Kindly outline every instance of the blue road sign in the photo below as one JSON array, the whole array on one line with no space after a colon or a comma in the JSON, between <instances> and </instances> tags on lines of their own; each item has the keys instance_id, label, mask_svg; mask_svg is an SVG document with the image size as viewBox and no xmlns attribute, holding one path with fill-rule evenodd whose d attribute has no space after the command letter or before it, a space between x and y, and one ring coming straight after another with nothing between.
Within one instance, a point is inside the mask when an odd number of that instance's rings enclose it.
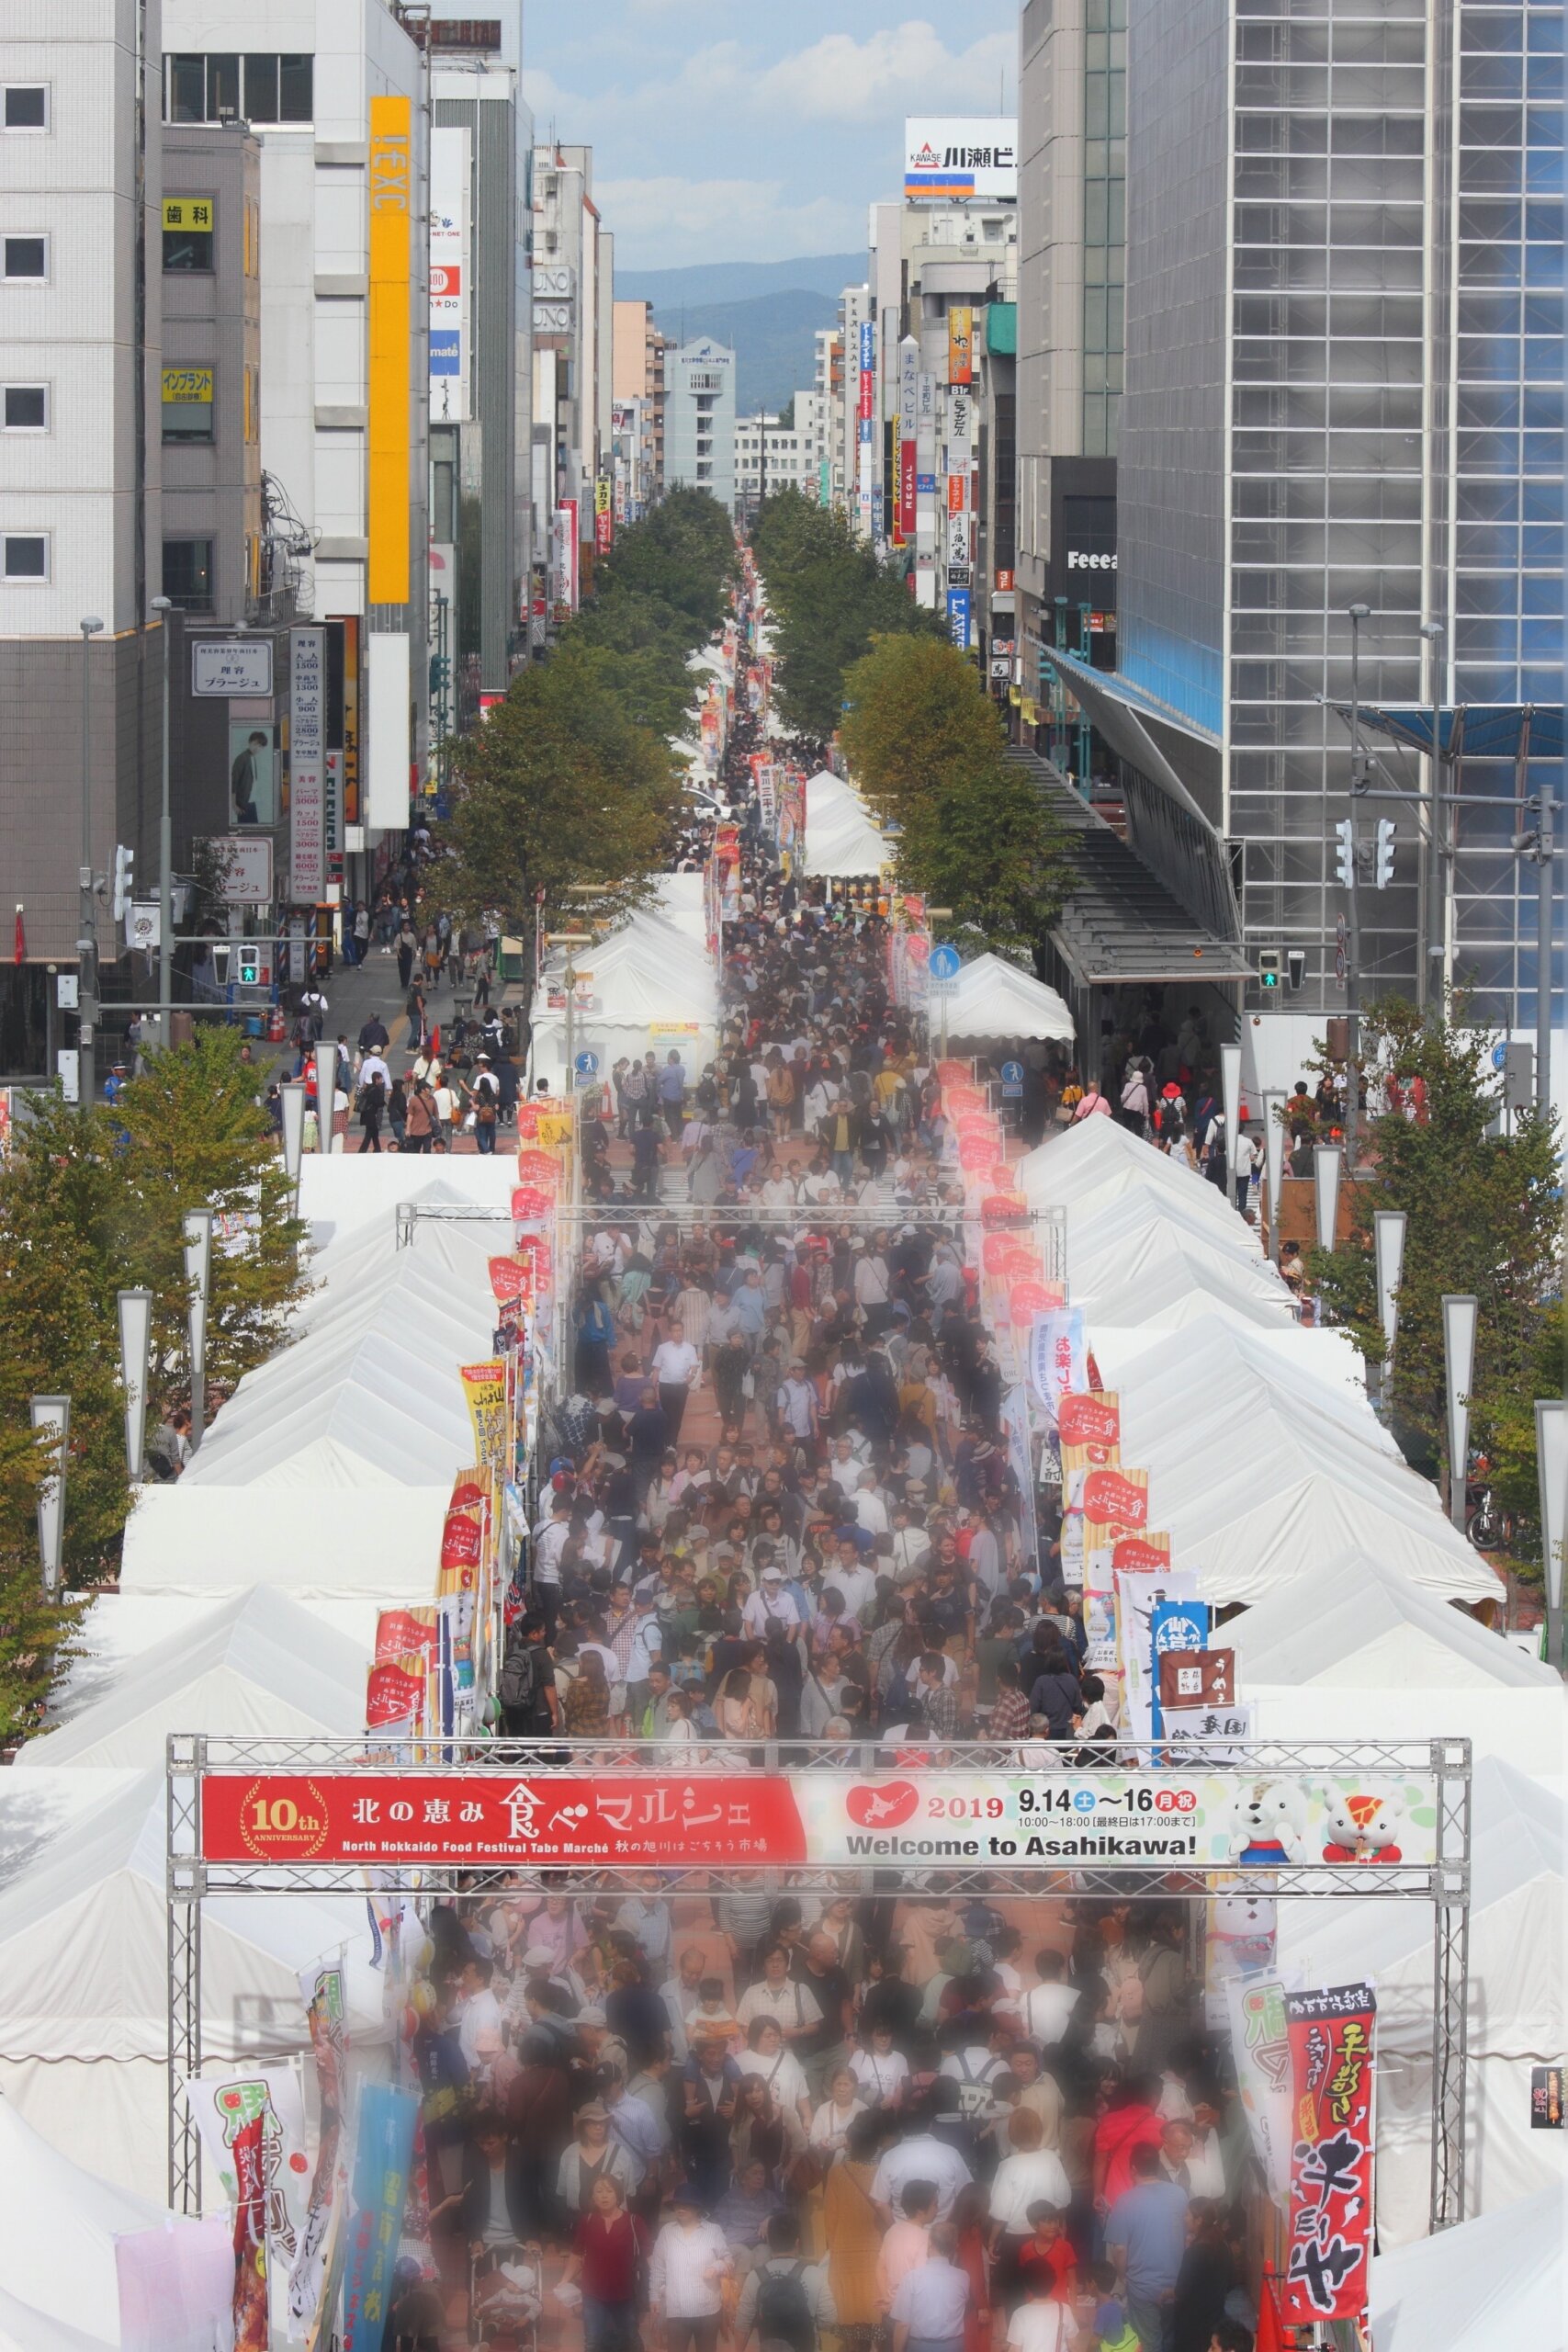
<instances>
[{"instance_id":1,"label":"blue road sign","mask_svg":"<svg viewBox=\"0 0 1568 2352\"><path fill-rule=\"evenodd\" d=\"M1023 1090L1023 1067L1020 1062L1009 1060L1001 1065L1002 1093L1004 1097L1021 1097Z\"/></svg>"},{"instance_id":2,"label":"blue road sign","mask_svg":"<svg viewBox=\"0 0 1568 2352\"><path fill-rule=\"evenodd\" d=\"M940 981L949 981L956 978L961 968L962 960L957 950L951 945L938 944L931 949L929 958L928 969L931 978Z\"/></svg>"},{"instance_id":3,"label":"blue road sign","mask_svg":"<svg viewBox=\"0 0 1568 2352\"><path fill-rule=\"evenodd\" d=\"M577 1074L583 1079L591 1079L597 1075L599 1068L599 1059L595 1052L585 1049L577 1053L574 1065Z\"/></svg>"}]
</instances>

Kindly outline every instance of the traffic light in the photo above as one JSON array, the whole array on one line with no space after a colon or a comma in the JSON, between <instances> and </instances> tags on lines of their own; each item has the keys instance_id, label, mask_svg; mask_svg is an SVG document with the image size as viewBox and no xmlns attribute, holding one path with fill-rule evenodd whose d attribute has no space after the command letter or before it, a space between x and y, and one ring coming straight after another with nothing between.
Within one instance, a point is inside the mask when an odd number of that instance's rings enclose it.
<instances>
[{"instance_id":1,"label":"traffic light","mask_svg":"<svg viewBox=\"0 0 1568 2352\"><path fill-rule=\"evenodd\" d=\"M1278 950L1269 949L1259 951L1258 960L1260 987L1266 991L1279 990L1280 978L1280 957Z\"/></svg>"},{"instance_id":2,"label":"traffic light","mask_svg":"<svg viewBox=\"0 0 1568 2352\"><path fill-rule=\"evenodd\" d=\"M1294 992L1299 992L1304 986L1306 968L1306 953L1304 949L1293 948L1287 952L1288 988Z\"/></svg>"},{"instance_id":3,"label":"traffic light","mask_svg":"<svg viewBox=\"0 0 1568 2352\"><path fill-rule=\"evenodd\" d=\"M129 917L132 907L134 876L134 849L117 844L113 874L112 919L118 922Z\"/></svg>"},{"instance_id":4,"label":"traffic light","mask_svg":"<svg viewBox=\"0 0 1568 2352\"><path fill-rule=\"evenodd\" d=\"M1393 877L1396 821L1389 818L1380 818L1376 823L1374 863L1374 887L1381 890L1388 887Z\"/></svg>"},{"instance_id":5,"label":"traffic light","mask_svg":"<svg viewBox=\"0 0 1568 2352\"><path fill-rule=\"evenodd\" d=\"M1348 890L1353 888L1355 882L1353 820L1346 819L1337 821L1334 830L1336 847L1336 876L1341 887Z\"/></svg>"},{"instance_id":6,"label":"traffic light","mask_svg":"<svg viewBox=\"0 0 1568 2352\"><path fill-rule=\"evenodd\" d=\"M253 944L241 944L238 951L238 980L242 987L254 988L260 985L260 948Z\"/></svg>"}]
</instances>

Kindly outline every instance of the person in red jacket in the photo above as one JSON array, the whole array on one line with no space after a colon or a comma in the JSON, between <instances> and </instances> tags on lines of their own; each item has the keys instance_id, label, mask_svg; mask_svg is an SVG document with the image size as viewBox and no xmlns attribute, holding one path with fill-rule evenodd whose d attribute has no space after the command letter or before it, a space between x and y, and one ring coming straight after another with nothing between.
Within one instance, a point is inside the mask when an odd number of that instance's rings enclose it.
<instances>
[{"instance_id":1,"label":"person in red jacket","mask_svg":"<svg viewBox=\"0 0 1568 2352\"><path fill-rule=\"evenodd\" d=\"M1103 2216L1133 2182L1132 2162L1134 2151L1140 2146L1159 2150L1162 2125L1156 2108L1156 2086L1145 2077L1131 2076L1111 2092L1111 2101L1096 2127L1094 2140L1094 2200L1096 2211Z\"/></svg>"},{"instance_id":2,"label":"person in red jacket","mask_svg":"<svg viewBox=\"0 0 1568 2352\"><path fill-rule=\"evenodd\" d=\"M639 2338L638 2313L644 2298L649 2242L644 2222L627 2210L621 2184L604 2172L593 2183L589 2210L580 2221L561 2284L578 2284L582 2296L585 2352L637 2352Z\"/></svg>"}]
</instances>

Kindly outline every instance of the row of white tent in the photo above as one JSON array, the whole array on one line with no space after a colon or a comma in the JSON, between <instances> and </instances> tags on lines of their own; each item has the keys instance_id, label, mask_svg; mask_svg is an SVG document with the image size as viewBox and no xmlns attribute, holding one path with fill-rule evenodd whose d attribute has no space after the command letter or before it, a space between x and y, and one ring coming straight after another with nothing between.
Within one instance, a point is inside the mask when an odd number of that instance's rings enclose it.
<instances>
[{"instance_id":1,"label":"row of white tent","mask_svg":"<svg viewBox=\"0 0 1568 2352\"><path fill-rule=\"evenodd\" d=\"M598 1077L607 1079L616 1061L655 1051L661 1064L671 1048L679 1052L690 1077L715 1055L721 1018L718 979L703 934L694 933L690 888L635 912L606 936L574 951L575 1001L569 1024L566 1005L566 951L555 951L547 964L544 987L536 999L529 1057L532 1077L547 1080L553 1093L567 1093L570 1061L592 1053ZM668 877L671 882L698 883L697 915L701 915L700 876ZM548 1001L552 991L560 1000L553 1008Z\"/></svg>"},{"instance_id":2,"label":"row of white tent","mask_svg":"<svg viewBox=\"0 0 1568 2352\"><path fill-rule=\"evenodd\" d=\"M1303 1328L1253 1229L1217 1186L1099 1114L1059 1133L1019 1163L1019 1185L1037 1209L1064 1211L1066 1274L1103 1381L1120 1396L1122 1462L1148 1469L1151 1526L1169 1532L1174 1563L1199 1571L1205 1598L1230 1610L1220 1640L1235 1652L1237 1697L1253 1704L1255 1736L1281 1742L1469 1739L1475 1757L1469 1962L1468 2210L1505 2221L1518 2200L1564 2189L1564 2134L1530 2129L1530 2068L1562 2060L1565 1950L1563 1773L1568 1697L1554 1670L1476 1619L1474 1604L1502 1600L1499 1579L1449 1521L1432 1487L1411 1471L1367 1399L1359 1357L1344 1333ZM1334 1984L1373 1976L1379 1993L1378 2226L1383 2247L1410 2246L1395 2299L1416 2297L1430 2168L1433 1912L1424 1900L1318 1900L1281 1905L1280 1953L1291 1980ZM1406 2321L1399 2344L1422 2340Z\"/></svg>"}]
</instances>

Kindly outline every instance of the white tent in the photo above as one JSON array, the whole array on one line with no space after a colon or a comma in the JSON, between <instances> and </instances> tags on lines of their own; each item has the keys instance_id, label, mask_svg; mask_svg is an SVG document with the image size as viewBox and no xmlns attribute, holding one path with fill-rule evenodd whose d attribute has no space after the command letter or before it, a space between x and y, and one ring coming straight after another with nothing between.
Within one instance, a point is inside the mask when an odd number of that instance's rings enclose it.
<instances>
[{"instance_id":1,"label":"white tent","mask_svg":"<svg viewBox=\"0 0 1568 2352\"><path fill-rule=\"evenodd\" d=\"M1568 2342L1568 2276L1564 2276L1568 2222L1561 2186L1374 2257L1371 2267L1371 2336L1379 2352L1562 2352ZM1537 2135L1561 2142L1562 2133Z\"/></svg>"},{"instance_id":2,"label":"white tent","mask_svg":"<svg viewBox=\"0 0 1568 2352\"><path fill-rule=\"evenodd\" d=\"M420 1198L462 1200L489 1204L508 1204L515 1170L510 1156L449 1155L437 1161L389 1152L361 1155L355 1150L347 1154L306 1154L301 1163L300 1214L310 1226L312 1249L319 1252L362 1230L375 1234L389 1255L395 1247L397 1207L403 1201ZM439 1165L439 1179L431 1180L431 1166Z\"/></svg>"},{"instance_id":3,"label":"white tent","mask_svg":"<svg viewBox=\"0 0 1568 2352\"><path fill-rule=\"evenodd\" d=\"M22 1746L16 1769L41 1770L63 1765L162 1770L167 1736L175 1732L290 1736L319 1733L350 1736L363 1729L367 1654L284 1596L262 1586L204 1612L201 1621L130 1662L91 1702Z\"/></svg>"},{"instance_id":4,"label":"white tent","mask_svg":"<svg viewBox=\"0 0 1568 2352\"><path fill-rule=\"evenodd\" d=\"M1071 1040L1076 1033L1071 1011L1057 991L1007 960L987 952L964 965L947 1001L947 1030L950 1040Z\"/></svg>"},{"instance_id":5,"label":"white tent","mask_svg":"<svg viewBox=\"0 0 1568 2352\"><path fill-rule=\"evenodd\" d=\"M141 2186L164 2178L166 2155L167 1965L165 1879L166 1800L164 1773L101 1773L74 1769L0 1775L0 1847L18 1858L0 1894L0 2094L58 2150L117 2183ZM309 2047L298 1972L325 1954L346 1951L352 2034L375 2041L384 2034L381 1975L374 1970L364 1897L281 1894L209 1897L203 1907L202 1991L204 2058L215 2068L243 2059L286 2058ZM83 1783L95 1800L83 1810Z\"/></svg>"},{"instance_id":6,"label":"white tent","mask_svg":"<svg viewBox=\"0 0 1568 2352\"><path fill-rule=\"evenodd\" d=\"M1032 1204L1065 1206L1070 1213L1091 1214L1128 1192L1176 1197L1192 1216L1219 1225L1234 1234L1252 1231L1217 1186L1105 1116L1095 1115L1061 1130L1021 1158L1014 1170L1018 1185Z\"/></svg>"},{"instance_id":7,"label":"white tent","mask_svg":"<svg viewBox=\"0 0 1568 2352\"><path fill-rule=\"evenodd\" d=\"M149 1486L139 1490L121 1548L120 1597L183 1597L207 1602L265 1582L310 1607L364 1609L367 1602L389 1606L430 1599L455 1468L434 1485L407 1486L378 1476L372 1464L344 1455L339 1467L364 1470L363 1483L278 1485L192 1485L186 1476L174 1486Z\"/></svg>"},{"instance_id":8,"label":"white tent","mask_svg":"<svg viewBox=\"0 0 1568 2352\"><path fill-rule=\"evenodd\" d=\"M70 1600L85 1604L70 1658L64 1663L51 1697L50 1720L53 1724L70 1722L118 1687L148 1653L176 1637L193 1643L213 1623L217 1608L253 1588L235 1585L201 1597L175 1591L135 1593L90 1589L70 1593ZM340 1599L294 1600L310 1616L367 1657L372 1652L379 1599L368 1594ZM275 1577L262 1580L274 1591L282 1589Z\"/></svg>"},{"instance_id":9,"label":"white tent","mask_svg":"<svg viewBox=\"0 0 1568 2352\"><path fill-rule=\"evenodd\" d=\"M826 769L808 779L806 787L805 871L813 876L855 877L877 875L892 855L889 842L869 813L858 792Z\"/></svg>"},{"instance_id":10,"label":"white tent","mask_svg":"<svg viewBox=\"0 0 1568 2352\"><path fill-rule=\"evenodd\" d=\"M671 1046L680 1050L688 1067L710 1059L715 1052L720 1010L716 978L705 948L660 915L643 910L594 946L579 950L580 994L589 1001L572 1014L572 1052L597 1054L600 1078L607 1080L616 1059L654 1050L661 1060ZM565 1010L541 1005L536 998L530 1049L531 1070L562 1091L567 1073ZM547 977L558 982L565 969L558 961Z\"/></svg>"},{"instance_id":11,"label":"white tent","mask_svg":"<svg viewBox=\"0 0 1568 2352\"><path fill-rule=\"evenodd\" d=\"M1153 1187L1066 1216L1066 1263L1071 1300L1085 1310L1091 1339L1100 1321L1114 1328L1147 1323L1168 1329L1219 1314L1264 1329L1289 1329L1295 1324L1293 1303L1279 1277L1262 1257L1243 1219L1234 1216L1223 1226L1196 1209L1190 1197Z\"/></svg>"},{"instance_id":12,"label":"white tent","mask_svg":"<svg viewBox=\"0 0 1568 2352\"><path fill-rule=\"evenodd\" d=\"M1345 1557L1305 1580L1283 1587L1226 1624L1223 1640L1235 1651L1238 1697L1256 1703L1258 1737L1280 1740L1469 1736L1474 1756L1497 1755L1524 1770L1551 1773L1561 1769L1568 1747L1568 1692L1557 1672L1461 1611L1392 1575L1371 1556Z\"/></svg>"},{"instance_id":13,"label":"white tent","mask_svg":"<svg viewBox=\"0 0 1568 2352\"><path fill-rule=\"evenodd\" d=\"M705 876L700 871L662 874L656 884L654 908L662 919L706 952L706 921L705 910Z\"/></svg>"},{"instance_id":14,"label":"white tent","mask_svg":"<svg viewBox=\"0 0 1568 2352\"><path fill-rule=\"evenodd\" d=\"M28 2125L8 2100L0 2101L0 2347L19 2346L19 2352L74 2352L78 2345L100 2348L120 2344L120 2326L115 2237L161 2226L186 2227L160 2203L101 2178L70 2160ZM151 2177L164 2178L163 2166Z\"/></svg>"},{"instance_id":15,"label":"white tent","mask_svg":"<svg viewBox=\"0 0 1568 2352\"><path fill-rule=\"evenodd\" d=\"M1568 1948L1564 1933L1564 1805L1560 1792L1494 1758L1476 1767L1472 1790L1466 2127L1467 2200L1472 2211L1487 2215L1568 2181L1568 2135L1530 2126L1530 2068L1562 2060L1562 1989ZM1426 2230L1429 2188L1433 1974L1431 1907L1425 1901L1382 1898L1332 1903L1287 1902L1280 1905L1280 1952L1289 1981L1333 1985L1371 1977L1378 1990L1376 2201L1380 2239L1384 2247L1408 2245ZM1448 2349L1453 2338L1441 2331L1426 2340Z\"/></svg>"},{"instance_id":16,"label":"white tent","mask_svg":"<svg viewBox=\"0 0 1568 2352\"><path fill-rule=\"evenodd\" d=\"M1137 1363L1121 1394L1122 1459L1149 1469L1153 1522L1172 1532L1175 1557L1203 1571L1205 1596L1216 1603L1254 1602L1280 1589L1312 1590L1328 1559L1363 1554L1380 1560L1390 1577L1427 1588L1438 1600L1496 1599L1496 1577L1442 1514L1432 1487L1410 1468L1358 1390L1321 1380L1285 1348L1269 1349L1251 1331L1208 1317L1162 1340Z\"/></svg>"}]
</instances>

